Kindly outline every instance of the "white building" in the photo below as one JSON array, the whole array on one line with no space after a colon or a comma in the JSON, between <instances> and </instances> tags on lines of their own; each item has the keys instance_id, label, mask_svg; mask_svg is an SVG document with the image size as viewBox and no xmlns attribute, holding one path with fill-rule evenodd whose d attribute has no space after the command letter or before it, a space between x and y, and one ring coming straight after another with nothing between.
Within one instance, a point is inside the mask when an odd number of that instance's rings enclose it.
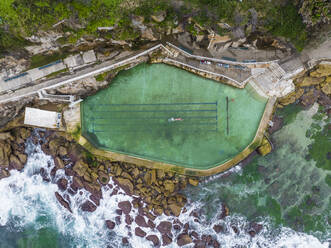
<instances>
[{"instance_id":1,"label":"white building","mask_svg":"<svg viewBox=\"0 0 331 248\"><path fill-rule=\"evenodd\" d=\"M60 128L61 122L61 117L62 119L61 113L56 112L52 111L43 110L35 108L26 107L25 109L25 113L24 124L34 126L48 128Z\"/></svg>"}]
</instances>

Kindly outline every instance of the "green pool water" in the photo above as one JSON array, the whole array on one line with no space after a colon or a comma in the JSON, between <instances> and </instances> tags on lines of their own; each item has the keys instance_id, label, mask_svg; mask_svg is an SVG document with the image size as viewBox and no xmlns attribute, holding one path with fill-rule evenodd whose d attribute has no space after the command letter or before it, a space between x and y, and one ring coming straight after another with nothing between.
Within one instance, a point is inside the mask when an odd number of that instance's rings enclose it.
<instances>
[{"instance_id":1,"label":"green pool water","mask_svg":"<svg viewBox=\"0 0 331 248\"><path fill-rule=\"evenodd\" d=\"M230 159L240 152L253 140L266 105L267 99L260 96L248 85L243 89L234 88L215 81L203 78L183 70L163 64L142 64L129 70L120 72L108 88L84 100L81 106L82 116L82 133L92 144L98 148L144 158L183 166L188 168L207 169L211 168ZM228 112L226 102L228 97Z\"/></svg>"}]
</instances>

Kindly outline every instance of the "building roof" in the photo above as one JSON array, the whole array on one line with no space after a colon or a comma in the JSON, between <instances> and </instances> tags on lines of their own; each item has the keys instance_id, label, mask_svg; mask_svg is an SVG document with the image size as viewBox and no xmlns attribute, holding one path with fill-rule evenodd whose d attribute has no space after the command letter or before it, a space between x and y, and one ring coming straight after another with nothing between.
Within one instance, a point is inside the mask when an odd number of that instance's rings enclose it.
<instances>
[{"instance_id":1,"label":"building roof","mask_svg":"<svg viewBox=\"0 0 331 248\"><path fill-rule=\"evenodd\" d=\"M48 128L59 128L61 121L61 114L53 111L41 110L41 109L26 107L25 109L25 113L24 124L28 125L41 127Z\"/></svg>"}]
</instances>

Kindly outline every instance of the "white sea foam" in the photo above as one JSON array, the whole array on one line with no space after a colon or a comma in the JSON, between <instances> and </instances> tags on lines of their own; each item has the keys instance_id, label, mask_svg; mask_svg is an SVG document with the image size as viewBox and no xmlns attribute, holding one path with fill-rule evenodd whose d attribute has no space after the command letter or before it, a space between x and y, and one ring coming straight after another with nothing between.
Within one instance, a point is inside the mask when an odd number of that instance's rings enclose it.
<instances>
[{"instance_id":1,"label":"white sea foam","mask_svg":"<svg viewBox=\"0 0 331 248\"><path fill-rule=\"evenodd\" d=\"M123 214L121 218L121 224L115 226L114 230L110 231L105 226L105 220L111 220L115 222L116 210L120 201L127 200L131 201L132 197L127 195L121 190L115 195L111 196L112 189L107 186L102 189L103 197L97 210L92 213L82 212L79 205L91 195L87 191L81 190L82 194L78 193L70 198L72 214L62 207L57 201L54 193L59 190L56 184L43 181L41 176L37 172L43 167L49 174L54 164L52 159L41 151L40 146L35 146L30 142L27 148L29 157L23 172L11 171L11 176L0 181L0 225L4 226L15 220L14 225L16 229L35 223L37 218L42 215L50 216L53 222L44 225L56 226L59 232L74 237L75 242L67 245L71 247L86 247L97 248L104 247L108 244L117 247L121 247L122 237L129 237L129 241L132 247L139 248L151 247L151 242L134 235L134 230L137 225L134 221L128 229ZM327 242L322 243L316 238L310 235L296 232L288 228L282 228L276 231L272 229L268 222L263 223L264 229L252 239L247 233L248 222L243 216L231 215L222 220L215 218L208 221L205 216L200 216L200 223L194 221L195 217L190 216L191 211L205 207L203 202L188 202L187 207L187 212L180 215L178 219L183 223L190 223L190 229L194 230L200 235L209 234L216 238L223 248L239 245L245 245L256 248L282 247L291 248L309 248L314 247L328 248ZM226 227L226 233L216 234L212 229L214 224L220 224ZM172 221L177 218L163 215L156 218L154 222L156 225L165 220ZM161 235L156 229L142 228L148 235L153 234L157 235L161 241ZM65 176L64 171L57 171L56 178L65 177L70 181L70 177ZM174 241L169 247L177 247L175 236L179 234L173 230ZM132 209L130 215L133 219L138 213L137 209ZM238 226L239 234L233 232L232 225ZM111 179L110 184L115 185ZM186 247L192 247L192 243Z\"/></svg>"}]
</instances>

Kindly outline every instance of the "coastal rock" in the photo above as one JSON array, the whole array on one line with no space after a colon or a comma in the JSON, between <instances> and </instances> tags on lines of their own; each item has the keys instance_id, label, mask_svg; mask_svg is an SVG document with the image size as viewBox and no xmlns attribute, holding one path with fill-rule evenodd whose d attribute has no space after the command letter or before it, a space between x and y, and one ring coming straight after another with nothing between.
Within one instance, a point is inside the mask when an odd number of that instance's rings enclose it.
<instances>
[{"instance_id":1,"label":"coastal rock","mask_svg":"<svg viewBox=\"0 0 331 248\"><path fill-rule=\"evenodd\" d=\"M63 178L60 178L57 182L58 188L62 191L66 190L68 183L67 179Z\"/></svg>"},{"instance_id":2,"label":"coastal rock","mask_svg":"<svg viewBox=\"0 0 331 248\"><path fill-rule=\"evenodd\" d=\"M141 237L145 237L146 236L146 232L141 229L142 228L136 227L135 230L135 235Z\"/></svg>"},{"instance_id":3,"label":"coastal rock","mask_svg":"<svg viewBox=\"0 0 331 248\"><path fill-rule=\"evenodd\" d=\"M88 200L84 202L81 206L82 211L93 212L95 211L97 207L90 201L88 201Z\"/></svg>"},{"instance_id":4,"label":"coastal rock","mask_svg":"<svg viewBox=\"0 0 331 248\"><path fill-rule=\"evenodd\" d=\"M173 215L177 217L180 215L181 211L181 206L180 206L176 204L171 204L168 206L172 214Z\"/></svg>"},{"instance_id":5,"label":"coastal rock","mask_svg":"<svg viewBox=\"0 0 331 248\"><path fill-rule=\"evenodd\" d=\"M106 223L105 221L107 228L111 230L115 228L115 222L114 222L110 220L106 220Z\"/></svg>"},{"instance_id":6,"label":"coastal rock","mask_svg":"<svg viewBox=\"0 0 331 248\"><path fill-rule=\"evenodd\" d=\"M305 77L302 82L299 83L298 86L303 87L311 86L313 85L317 85L323 82L325 78L324 77L320 78L310 77Z\"/></svg>"},{"instance_id":7,"label":"coastal rock","mask_svg":"<svg viewBox=\"0 0 331 248\"><path fill-rule=\"evenodd\" d=\"M11 154L10 157L10 166L15 169L19 171L23 169L24 167L24 165L15 155Z\"/></svg>"},{"instance_id":8,"label":"coastal rock","mask_svg":"<svg viewBox=\"0 0 331 248\"><path fill-rule=\"evenodd\" d=\"M57 169L63 169L65 167L63 162L62 159L58 158L60 157L55 157L54 159L54 163Z\"/></svg>"},{"instance_id":9,"label":"coastal rock","mask_svg":"<svg viewBox=\"0 0 331 248\"><path fill-rule=\"evenodd\" d=\"M321 89L324 94L329 95L331 94L331 83L326 83L328 84L324 84Z\"/></svg>"},{"instance_id":10,"label":"coastal rock","mask_svg":"<svg viewBox=\"0 0 331 248\"><path fill-rule=\"evenodd\" d=\"M5 168L9 166L9 159L11 151L11 149L10 144L7 143L3 141L0 141L0 166L3 168Z\"/></svg>"},{"instance_id":11,"label":"coastal rock","mask_svg":"<svg viewBox=\"0 0 331 248\"><path fill-rule=\"evenodd\" d=\"M222 211L220 215L219 214L219 219L223 219L227 216L229 215L229 208L224 204L222 204L221 207Z\"/></svg>"},{"instance_id":12,"label":"coastal rock","mask_svg":"<svg viewBox=\"0 0 331 248\"><path fill-rule=\"evenodd\" d=\"M64 207L71 212L72 212L72 211L68 202L57 192L55 192L55 195L59 203Z\"/></svg>"},{"instance_id":13,"label":"coastal rock","mask_svg":"<svg viewBox=\"0 0 331 248\"><path fill-rule=\"evenodd\" d=\"M138 225L142 227L149 227L147 223L146 222L144 217L140 215L138 215L135 217L135 221L137 224Z\"/></svg>"},{"instance_id":14,"label":"coastal rock","mask_svg":"<svg viewBox=\"0 0 331 248\"><path fill-rule=\"evenodd\" d=\"M249 230L248 232L251 237L253 237L257 234L262 230L263 226L264 225L260 224L254 222L250 224Z\"/></svg>"},{"instance_id":15,"label":"coastal rock","mask_svg":"<svg viewBox=\"0 0 331 248\"><path fill-rule=\"evenodd\" d=\"M177 244L178 246L182 246L192 243L192 239L191 238L188 234L183 233L181 234L177 237Z\"/></svg>"},{"instance_id":16,"label":"coastal rock","mask_svg":"<svg viewBox=\"0 0 331 248\"><path fill-rule=\"evenodd\" d=\"M4 140L4 141L8 140L13 141L14 139L10 132L3 132L5 133L0 133L0 140Z\"/></svg>"},{"instance_id":17,"label":"coastal rock","mask_svg":"<svg viewBox=\"0 0 331 248\"><path fill-rule=\"evenodd\" d=\"M127 237L123 237L122 240L122 244L127 245L129 244L129 241Z\"/></svg>"},{"instance_id":18,"label":"coastal rock","mask_svg":"<svg viewBox=\"0 0 331 248\"><path fill-rule=\"evenodd\" d=\"M326 76L331 75L331 65L329 64L319 64L316 69L317 70L315 70L311 72L310 71L310 76L313 77L320 77L318 78Z\"/></svg>"},{"instance_id":19,"label":"coastal rock","mask_svg":"<svg viewBox=\"0 0 331 248\"><path fill-rule=\"evenodd\" d=\"M160 241L158 237L155 235L149 235L145 238L148 240L153 242L153 245L158 247L160 245Z\"/></svg>"},{"instance_id":20,"label":"coastal rock","mask_svg":"<svg viewBox=\"0 0 331 248\"><path fill-rule=\"evenodd\" d=\"M162 234L171 234L172 224L171 222L167 221L163 221L157 226L157 230Z\"/></svg>"},{"instance_id":21,"label":"coastal rock","mask_svg":"<svg viewBox=\"0 0 331 248\"><path fill-rule=\"evenodd\" d=\"M188 181L188 183L192 185L193 186L198 186L199 182L199 180L195 178L189 178Z\"/></svg>"},{"instance_id":22,"label":"coastal rock","mask_svg":"<svg viewBox=\"0 0 331 248\"><path fill-rule=\"evenodd\" d=\"M118 203L118 207L123 211L123 213L127 215L128 214L129 214L132 208L132 206L130 202L128 201L123 201Z\"/></svg>"},{"instance_id":23,"label":"coastal rock","mask_svg":"<svg viewBox=\"0 0 331 248\"><path fill-rule=\"evenodd\" d=\"M16 154L22 164L25 165L27 161L27 155L23 153L18 153Z\"/></svg>"},{"instance_id":24,"label":"coastal rock","mask_svg":"<svg viewBox=\"0 0 331 248\"><path fill-rule=\"evenodd\" d=\"M126 224L131 225L133 221L133 218L129 215L125 215L125 220Z\"/></svg>"},{"instance_id":25,"label":"coastal rock","mask_svg":"<svg viewBox=\"0 0 331 248\"><path fill-rule=\"evenodd\" d=\"M73 171L76 173L77 173L78 176L83 177L86 172L88 168L88 164L83 161L84 160L80 160L76 162L73 167Z\"/></svg>"},{"instance_id":26,"label":"coastal rock","mask_svg":"<svg viewBox=\"0 0 331 248\"><path fill-rule=\"evenodd\" d=\"M214 225L213 228L216 233L224 232L222 231L224 230L222 225Z\"/></svg>"},{"instance_id":27,"label":"coastal rock","mask_svg":"<svg viewBox=\"0 0 331 248\"><path fill-rule=\"evenodd\" d=\"M300 88L297 88L295 91L289 94L284 97L278 99L279 104L283 105L284 106L288 105L295 102L298 99L304 94L304 89Z\"/></svg>"},{"instance_id":28,"label":"coastal rock","mask_svg":"<svg viewBox=\"0 0 331 248\"><path fill-rule=\"evenodd\" d=\"M100 183L104 185L107 185L109 183L110 179L108 175L104 172L100 170L98 172L98 178Z\"/></svg>"},{"instance_id":29,"label":"coastal rock","mask_svg":"<svg viewBox=\"0 0 331 248\"><path fill-rule=\"evenodd\" d=\"M71 188L75 190L76 192L78 188L79 189L80 189L84 187L84 185L80 178L79 178L75 176L73 177L73 181L71 185Z\"/></svg>"},{"instance_id":30,"label":"coastal rock","mask_svg":"<svg viewBox=\"0 0 331 248\"><path fill-rule=\"evenodd\" d=\"M65 157L66 156L68 152L66 148L64 146L60 146L58 150L58 154L62 157Z\"/></svg>"},{"instance_id":31,"label":"coastal rock","mask_svg":"<svg viewBox=\"0 0 331 248\"><path fill-rule=\"evenodd\" d=\"M167 235L168 234L163 234L162 237L162 246L166 246L172 243L172 238Z\"/></svg>"},{"instance_id":32,"label":"coastal rock","mask_svg":"<svg viewBox=\"0 0 331 248\"><path fill-rule=\"evenodd\" d=\"M127 194L132 195L134 191L133 192L134 188L134 187L131 181L127 179L123 178L118 178L114 179L114 180L116 184L117 183Z\"/></svg>"},{"instance_id":33,"label":"coastal rock","mask_svg":"<svg viewBox=\"0 0 331 248\"><path fill-rule=\"evenodd\" d=\"M261 145L257 148L259 149L257 149L260 155L264 156L270 153L272 149L272 147L267 138L265 137L263 137Z\"/></svg>"}]
</instances>

